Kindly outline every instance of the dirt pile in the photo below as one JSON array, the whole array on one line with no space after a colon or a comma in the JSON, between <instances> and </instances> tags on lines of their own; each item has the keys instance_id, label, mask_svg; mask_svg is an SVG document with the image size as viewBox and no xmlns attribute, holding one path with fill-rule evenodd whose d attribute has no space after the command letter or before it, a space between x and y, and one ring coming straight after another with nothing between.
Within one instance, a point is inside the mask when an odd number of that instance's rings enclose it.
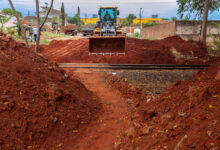
<instances>
[{"instance_id":1,"label":"dirt pile","mask_svg":"<svg viewBox=\"0 0 220 150\"><path fill-rule=\"evenodd\" d=\"M133 107L135 107L133 114L134 129L136 133L129 137L125 136L122 141L122 146L125 150L131 148L136 149L154 149L158 150L163 149L172 149L177 150L182 149L186 150L191 149L209 149L216 150L220 148L220 58L218 63L206 69L196 72L193 77L185 81L178 81L173 85L168 88L167 92L156 97L143 94L141 90L125 84L123 81L119 82L113 78L110 80L111 84L122 92L127 98L134 99L133 103Z\"/></svg>"},{"instance_id":2,"label":"dirt pile","mask_svg":"<svg viewBox=\"0 0 220 150\"><path fill-rule=\"evenodd\" d=\"M18 43L12 39L1 34L0 37L0 113L0 149L3 150L34 149L65 149L66 145L74 144L83 132L85 126L95 119L101 108L101 105L96 96L85 88L79 81L68 77L64 70L60 69L56 64L47 61L24 47L24 44Z\"/></svg>"},{"instance_id":3,"label":"dirt pile","mask_svg":"<svg viewBox=\"0 0 220 150\"><path fill-rule=\"evenodd\" d=\"M89 50L88 52L89 46L89 40L85 38L80 39L76 39L64 41L52 41L51 43L42 53L43 56L51 60L61 63L67 62L88 63L111 63L115 64L119 63L134 64L190 64L199 64L204 63L210 59L209 55L208 55L206 46L198 42L194 42L190 41L189 42L182 40L179 36L170 37L162 40L152 40L142 39L126 38L126 55L114 56L105 55L105 56L100 55L98 56L88 56Z\"/></svg>"}]
</instances>

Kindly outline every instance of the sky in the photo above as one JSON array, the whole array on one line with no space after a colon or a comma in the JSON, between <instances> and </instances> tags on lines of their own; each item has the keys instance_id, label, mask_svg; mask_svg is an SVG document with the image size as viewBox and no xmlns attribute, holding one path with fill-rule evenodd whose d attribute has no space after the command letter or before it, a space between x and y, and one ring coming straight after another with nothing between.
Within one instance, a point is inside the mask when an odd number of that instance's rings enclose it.
<instances>
[{"instance_id":1,"label":"sky","mask_svg":"<svg viewBox=\"0 0 220 150\"><path fill-rule=\"evenodd\" d=\"M98 10L100 6L115 6L119 7L120 13L120 17L125 17L130 13L132 13L139 17L140 9L141 7L143 11L143 17L150 17L154 14L158 14L159 19L160 18L168 18L177 17L177 12L178 6L176 2L176 0L54 0L54 4L53 8L60 10L61 4L64 1L65 11L68 15L68 16L72 16L77 13L77 8L79 5L81 12L81 17L85 17L86 16L91 18L92 14L97 14ZM23 16L27 16L29 11L30 16L31 15L35 15L36 10L35 5L35 0L12 0L15 6L16 10L17 10L22 12ZM0 10L4 8L10 8L10 4L9 6L8 0L0 0ZM220 20L220 12L213 12L215 13L209 15L209 19L212 20ZM50 0L39 0L40 2L40 6L45 6L45 2L51 3L50 2Z\"/></svg>"}]
</instances>

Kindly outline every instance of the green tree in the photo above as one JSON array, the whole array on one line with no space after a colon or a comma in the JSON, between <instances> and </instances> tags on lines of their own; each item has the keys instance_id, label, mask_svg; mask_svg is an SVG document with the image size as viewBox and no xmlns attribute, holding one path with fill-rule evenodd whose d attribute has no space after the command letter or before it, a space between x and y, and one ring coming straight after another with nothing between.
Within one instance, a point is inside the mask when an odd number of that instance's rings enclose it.
<instances>
[{"instance_id":1,"label":"green tree","mask_svg":"<svg viewBox=\"0 0 220 150\"><path fill-rule=\"evenodd\" d=\"M80 7L78 5L78 8L77 13L80 18Z\"/></svg>"},{"instance_id":2,"label":"green tree","mask_svg":"<svg viewBox=\"0 0 220 150\"><path fill-rule=\"evenodd\" d=\"M82 22L78 14L77 14L73 17L69 17L67 20L68 23L73 24L79 25L83 23Z\"/></svg>"},{"instance_id":3,"label":"green tree","mask_svg":"<svg viewBox=\"0 0 220 150\"><path fill-rule=\"evenodd\" d=\"M207 24L208 16L209 12L212 13L216 10L219 10L220 8L220 1L218 0L183 0L177 0L177 2L179 6L178 11L179 16L180 14L180 18L183 18L184 16L184 14L187 19L191 18L191 14L194 14L195 16L195 18L202 18L203 15L202 32L200 40L205 44L206 43L207 29Z\"/></svg>"},{"instance_id":4,"label":"green tree","mask_svg":"<svg viewBox=\"0 0 220 150\"><path fill-rule=\"evenodd\" d=\"M171 20L173 21L177 21L177 17L172 17Z\"/></svg>"},{"instance_id":5,"label":"green tree","mask_svg":"<svg viewBox=\"0 0 220 150\"><path fill-rule=\"evenodd\" d=\"M20 38L22 34L22 30L20 25L18 24L20 23L16 23L16 30L18 34L19 38Z\"/></svg>"},{"instance_id":6,"label":"green tree","mask_svg":"<svg viewBox=\"0 0 220 150\"><path fill-rule=\"evenodd\" d=\"M58 18L57 17L53 17L52 19L52 23L57 23L58 22Z\"/></svg>"},{"instance_id":7,"label":"green tree","mask_svg":"<svg viewBox=\"0 0 220 150\"><path fill-rule=\"evenodd\" d=\"M204 3L205 5L205 0L177 0L177 3L179 7L178 8L178 15L179 15L181 19L185 17L186 18L191 18L192 13L196 17L201 19L203 15L205 6ZM220 8L220 1L218 0L209 0L209 12L213 13L215 10L219 10Z\"/></svg>"},{"instance_id":8,"label":"green tree","mask_svg":"<svg viewBox=\"0 0 220 150\"><path fill-rule=\"evenodd\" d=\"M66 25L65 24L65 12L64 3L62 1L61 10L61 16L62 26Z\"/></svg>"},{"instance_id":9,"label":"green tree","mask_svg":"<svg viewBox=\"0 0 220 150\"><path fill-rule=\"evenodd\" d=\"M136 19L136 16L133 14L129 14L127 18L126 18L130 26L132 24L134 19Z\"/></svg>"},{"instance_id":10,"label":"green tree","mask_svg":"<svg viewBox=\"0 0 220 150\"><path fill-rule=\"evenodd\" d=\"M4 10L3 8L1 12L9 15L14 16L13 10L10 8L5 8ZM17 11L16 11L18 15L18 16L22 18L23 17L21 12Z\"/></svg>"},{"instance_id":11,"label":"green tree","mask_svg":"<svg viewBox=\"0 0 220 150\"><path fill-rule=\"evenodd\" d=\"M5 15L4 17L0 17L0 21L1 25L0 29L2 32L4 28L4 24L8 22L10 18L7 18Z\"/></svg>"},{"instance_id":12,"label":"green tree","mask_svg":"<svg viewBox=\"0 0 220 150\"><path fill-rule=\"evenodd\" d=\"M129 21L128 23L127 18L123 18L125 19L122 19L122 26L129 26Z\"/></svg>"},{"instance_id":13,"label":"green tree","mask_svg":"<svg viewBox=\"0 0 220 150\"><path fill-rule=\"evenodd\" d=\"M7 27L7 34L10 34L8 35L13 36L14 35L14 31L12 27Z\"/></svg>"}]
</instances>

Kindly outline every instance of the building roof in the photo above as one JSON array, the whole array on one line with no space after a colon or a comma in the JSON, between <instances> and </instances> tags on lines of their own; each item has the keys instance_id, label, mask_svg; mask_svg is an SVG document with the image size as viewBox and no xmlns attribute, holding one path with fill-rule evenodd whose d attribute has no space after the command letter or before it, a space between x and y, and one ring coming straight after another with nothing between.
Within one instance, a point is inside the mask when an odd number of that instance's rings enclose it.
<instances>
[{"instance_id":1,"label":"building roof","mask_svg":"<svg viewBox=\"0 0 220 150\"><path fill-rule=\"evenodd\" d=\"M0 11L0 15L3 16L7 16L9 15L1 12Z\"/></svg>"},{"instance_id":2,"label":"building roof","mask_svg":"<svg viewBox=\"0 0 220 150\"><path fill-rule=\"evenodd\" d=\"M20 22L24 25L28 25L28 21L27 23L22 17L21 20L23 22ZM13 20L12 24L13 22L13 24L17 24L17 20L15 20L17 19Z\"/></svg>"},{"instance_id":3,"label":"building roof","mask_svg":"<svg viewBox=\"0 0 220 150\"><path fill-rule=\"evenodd\" d=\"M35 16L28 16L24 17L25 22L26 21L30 21L31 20L36 21L37 19L37 17Z\"/></svg>"},{"instance_id":4,"label":"building roof","mask_svg":"<svg viewBox=\"0 0 220 150\"><path fill-rule=\"evenodd\" d=\"M114 9L119 7L114 6L112 7L101 7L99 8L106 9Z\"/></svg>"},{"instance_id":5,"label":"building roof","mask_svg":"<svg viewBox=\"0 0 220 150\"><path fill-rule=\"evenodd\" d=\"M0 14L4 15L8 15L7 14L0 12Z\"/></svg>"},{"instance_id":6,"label":"building roof","mask_svg":"<svg viewBox=\"0 0 220 150\"><path fill-rule=\"evenodd\" d=\"M57 16L61 16L62 12L61 14L61 11L51 8L50 14L57 15ZM49 7L41 7L43 10L48 11L49 9ZM65 14L65 17L67 17L67 14Z\"/></svg>"},{"instance_id":7,"label":"building roof","mask_svg":"<svg viewBox=\"0 0 220 150\"><path fill-rule=\"evenodd\" d=\"M36 23L37 21L37 17L35 16L26 16L25 18L24 16L24 21L31 23ZM51 22L53 20L51 18L47 18L46 22ZM32 21L34 22L31 22Z\"/></svg>"}]
</instances>

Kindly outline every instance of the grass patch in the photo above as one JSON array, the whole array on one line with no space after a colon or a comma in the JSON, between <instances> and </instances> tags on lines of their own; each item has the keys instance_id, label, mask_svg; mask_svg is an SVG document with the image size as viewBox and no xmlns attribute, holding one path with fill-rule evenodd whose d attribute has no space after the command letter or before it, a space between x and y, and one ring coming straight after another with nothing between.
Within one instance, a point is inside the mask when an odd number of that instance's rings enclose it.
<instances>
[{"instance_id":1,"label":"grass patch","mask_svg":"<svg viewBox=\"0 0 220 150\"><path fill-rule=\"evenodd\" d=\"M57 37L55 38L60 37L72 37L69 35L61 34L57 34L46 32L41 32L42 35L48 37Z\"/></svg>"},{"instance_id":2,"label":"grass patch","mask_svg":"<svg viewBox=\"0 0 220 150\"><path fill-rule=\"evenodd\" d=\"M128 35L127 37L136 38L143 39L154 40L158 40L155 38L147 37L139 34L137 33L136 33L132 35Z\"/></svg>"},{"instance_id":3,"label":"grass patch","mask_svg":"<svg viewBox=\"0 0 220 150\"><path fill-rule=\"evenodd\" d=\"M159 23L154 22L150 23L144 23L142 24L143 28L149 27L161 24Z\"/></svg>"},{"instance_id":4,"label":"grass patch","mask_svg":"<svg viewBox=\"0 0 220 150\"><path fill-rule=\"evenodd\" d=\"M220 39L215 38L213 43L208 45L208 50L209 54L217 56L220 56Z\"/></svg>"},{"instance_id":5,"label":"grass patch","mask_svg":"<svg viewBox=\"0 0 220 150\"><path fill-rule=\"evenodd\" d=\"M49 45L51 43L52 39L49 39L48 41L47 36L48 38L51 37L59 38L66 37L71 37L70 35L58 34L51 33L47 32L41 32L42 37L41 35L40 45ZM8 36L12 36L11 37L15 39L13 40L25 42L22 38L23 37L19 37L16 31L14 34L10 34L10 33L5 31L4 33ZM26 36L27 38L28 36L28 32ZM28 42L30 43L30 41L28 38ZM34 36L33 37L34 39Z\"/></svg>"},{"instance_id":6,"label":"grass patch","mask_svg":"<svg viewBox=\"0 0 220 150\"><path fill-rule=\"evenodd\" d=\"M41 40L40 41L40 45L49 45L50 44L52 40L49 40L43 39Z\"/></svg>"}]
</instances>

